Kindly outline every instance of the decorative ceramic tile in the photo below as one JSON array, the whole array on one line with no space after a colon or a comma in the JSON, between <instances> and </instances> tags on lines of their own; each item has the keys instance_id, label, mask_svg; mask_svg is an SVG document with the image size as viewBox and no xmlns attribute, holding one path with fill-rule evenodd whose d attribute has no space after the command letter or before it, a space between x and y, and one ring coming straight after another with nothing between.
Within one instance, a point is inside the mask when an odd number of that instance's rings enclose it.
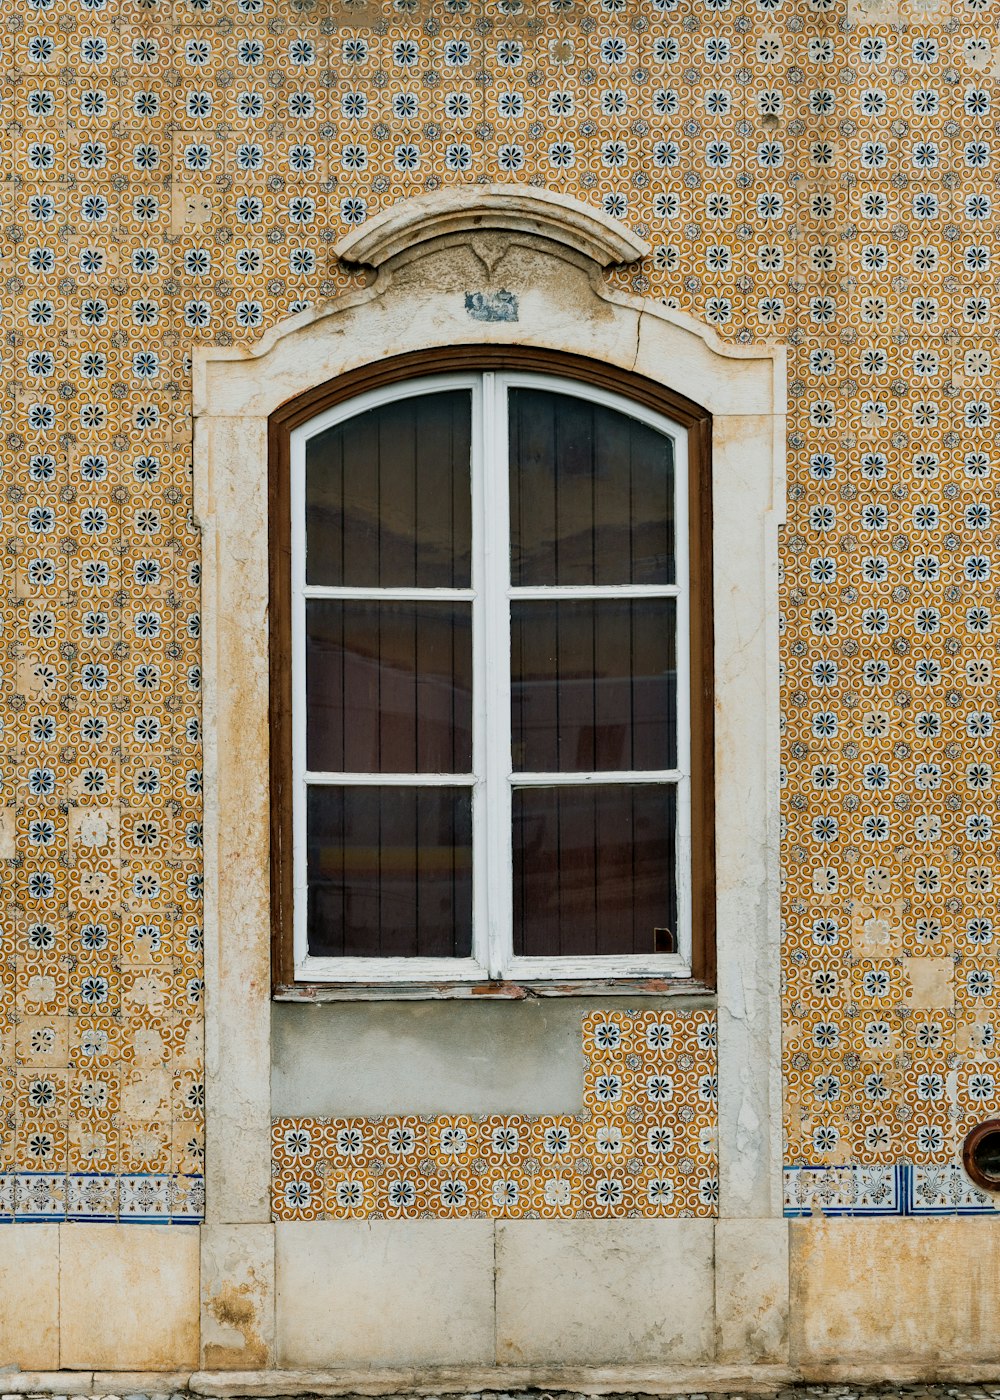
<instances>
[{"instance_id":1,"label":"decorative ceramic tile","mask_svg":"<svg viewBox=\"0 0 1000 1400\"><path fill-rule=\"evenodd\" d=\"M68 1177L66 1204L66 1219L85 1221L117 1221L119 1209L119 1186L117 1177L113 1175L94 1175L73 1174Z\"/></svg>"},{"instance_id":2,"label":"decorative ceramic tile","mask_svg":"<svg viewBox=\"0 0 1000 1400\"><path fill-rule=\"evenodd\" d=\"M276 1219L419 1216L509 1218L715 1216L718 1198L716 1137L717 1095L715 1019L705 1012L593 1012L583 1019L583 1050L588 1062L583 1085L584 1111L574 1116L499 1115L356 1119L280 1118L273 1123L273 1212Z\"/></svg>"},{"instance_id":3,"label":"decorative ceramic tile","mask_svg":"<svg viewBox=\"0 0 1000 1400\"><path fill-rule=\"evenodd\" d=\"M67 1213L66 1176L60 1174L37 1172L21 1172L14 1179L14 1220L21 1222L39 1221L48 1222L65 1218Z\"/></svg>"},{"instance_id":4,"label":"decorative ceramic tile","mask_svg":"<svg viewBox=\"0 0 1000 1400\"><path fill-rule=\"evenodd\" d=\"M839 0L45 0L0 0L0 276L3 288L2 618L4 643L0 810L0 1169L20 1173L30 1218L51 1218L63 1182L90 1166L98 1176L197 1176L200 1104L181 1046L202 1018L199 541L191 516L190 348L197 343L248 344L281 317L356 285L330 256L336 237L399 198L444 186L512 179L566 191L627 222L652 242L651 258L612 280L700 317L737 344L778 338L789 347L788 522L783 535L786 1119L790 1165L948 1167L969 1125L998 1111L995 722L997 281L995 0L864 6ZM602 1168L590 1143L574 1151L590 1165L544 1186L550 1211L598 1210L661 1191L649 1157L633 1182ZM481 1172L435 1176L433 1211L533 1209L532 1185L474 1147ZM357 1178L339 1165L340 1187L306 1171L288 1187L303 1212L388 1209L391 1173Z\"/></svg>"},{"instance_id":5,"label":"decorative ceramic tile","mask_svg":"<svg viewBox=\"0 0 1000 1400\"><path fill-rule=\"evenodd\" d=\"M958 1163L942 1165L926 1166L915 1165L909 1168L910 1176L908 1200L910 1214L917 1215L988 1213L996 1210L998 1206L996 1197L976 1189Z\"/></svg>"},{"instance_id":6,"label":"decorative ceramic tile","mask_svg":"<svg viewBox=\"0 0 1000 1400\"><path fill-rule=\"evenodd\" d=\"M974 1186L958 1163L930 1166L899 1163L891 1166L793 1167L785 1169L785 1215L791 1217L818 1215L905 1215L909 1216L991 1214L998 1208L995 1198Z\"/></svg>"}]
</instances>

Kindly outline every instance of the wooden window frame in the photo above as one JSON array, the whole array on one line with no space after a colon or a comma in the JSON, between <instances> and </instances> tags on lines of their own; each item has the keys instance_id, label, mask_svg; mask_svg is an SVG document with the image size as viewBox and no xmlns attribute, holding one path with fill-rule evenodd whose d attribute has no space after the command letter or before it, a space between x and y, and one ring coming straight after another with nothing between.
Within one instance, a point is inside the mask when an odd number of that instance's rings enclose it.
<instances>
[{"instance_id":1,"label":"wooden window frame","mask_svg":"<svg viewBox=\"0 0 1000 1400\"><path fill-rule=\"evenodd\" d=\"M459 345L391 357L325 382L279 407L268 419L270 750L270 857L272 993L276 998L498 996L609 993L688 995L712 990L715 982L714 652L713 643L711 455L712 419L701 406L649 379L580 355L530 348L477 345ZM539 374L591 384L654 412L686 431L688 467L688 550L691 802L691 976L588 977L531 981L379 981L373 965L372 981L314 982L295 980L293 846L292 547L290 473L292 433L335 406L396 383L451 373L492 371Z\"/></svg>"}]
</instances>

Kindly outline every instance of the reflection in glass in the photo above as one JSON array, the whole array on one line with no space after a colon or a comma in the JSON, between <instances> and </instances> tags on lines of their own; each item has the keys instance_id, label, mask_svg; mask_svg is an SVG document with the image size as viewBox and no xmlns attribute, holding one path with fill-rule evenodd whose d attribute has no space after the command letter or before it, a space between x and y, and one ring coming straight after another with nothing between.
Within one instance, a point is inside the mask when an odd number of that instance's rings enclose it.
<instances>
[{"instance_id":1,"label":"reflection in glass","mask_svg":"<svg viewBox=\"0 0 1000 1400\"><path fill-rule=\"evenodd\" d=\"M307 604L307 766L313 772L470 772L472 767L472 645L470 604L445 602L379 602L308 599Z\"/></svg>"},{"instance_id":2,"label":"reflection in glass","mask_svg":"<svg viewBox=\"0 0 1000 1400\"><path fill-rule=\"evenodd\" d=\"M308 952L313 957L467 957L471 955L472 917L471 790L440 787L314 787L309 788L307 829L308 915Z\"/></svg>"},{"instance_id":3,"label":"reflection in glass","mask_svg":"<svg viewBox=\"0 0 1000 1400\"><path fill-rule=\"evenodd\" d=\"M668 437L619 412L578 398L534 389L511 388L509 403L511 544L511 581L513 586L667 584L675 582L673 444Z\"/></svg>"},{"instance_id":4,"label":"reflection in glass","mask_svg":"<svg viewBox=\"0 0 1000 1400\"><path fill-rule=\"evenodd\" d=\"M674 856L676 789L668 785L643 785L604 785L516 789L513 794L514 904L514 951L519 956L645 955L672 950L678 927Z\"/></svg>"}]
</instances>

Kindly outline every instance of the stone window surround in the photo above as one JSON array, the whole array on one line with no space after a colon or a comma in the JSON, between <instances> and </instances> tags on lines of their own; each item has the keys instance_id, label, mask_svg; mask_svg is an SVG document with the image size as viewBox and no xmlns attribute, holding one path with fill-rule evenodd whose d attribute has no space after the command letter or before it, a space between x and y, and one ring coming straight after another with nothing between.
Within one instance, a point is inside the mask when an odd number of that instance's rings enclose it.
<instances>
[{"instance_id":1,"label":"stone window surround","mask_svg":"<svg viewBox=\"0 0 1000 1400\"><path fill-rule=\"evenodd\" d=\"M717 995L720 1090L720 1222L781 1230L780 1025L778 953L778 701L777 536L784 508L785 358L780 346L729 346L695 319L652 301L610 289L602 269L647 255L648 247L629 230L575 200L534 189L501 185L423 196L394 206L336 245L341 259L379 268L369 286L282 322L250 350L203 348L194 351L195 507L203 538L206 909L207 1225L226 1229L270 1222L270 930L268 752L268 417L278 406L345 371L437 344L529 345L590 357L654 379L712 414L716 713ZM466 303L469 291L514 294L517 319L476 319Z\"/></svg>"}]
</instances>

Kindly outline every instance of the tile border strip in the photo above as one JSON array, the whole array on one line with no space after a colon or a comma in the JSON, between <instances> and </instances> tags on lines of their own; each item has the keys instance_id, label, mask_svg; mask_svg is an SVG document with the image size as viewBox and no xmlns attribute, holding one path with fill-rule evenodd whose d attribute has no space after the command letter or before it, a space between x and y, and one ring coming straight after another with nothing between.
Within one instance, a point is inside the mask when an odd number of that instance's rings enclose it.
<instances>
[{"instance_id":1,"label":"tile border strip","mask_svg":"<svg viewBox=\"0 0 1000 1400\"><path fill-rule=\"evenodd\" d=\"M0 1173L0 1224L40 1223L201 1224L204 1218L204 1179L201 1175L32 1172Z\"/></svg>"},{"instance_id":2,"label":"tile border strip","mask_svg":"<svg viewBox=\"0 0 1000 1400\"><path fill-rule=\"evenodd\" d=\"M994 1199L971 1183L958 1163L927 1165L901 1162L886 1165L788 1166L784 1168L784 1217L788 1218L880 1216L923 1217L993 1214L1000 1211L1000 1197ZM14 1172L0 1174L0 1223L92 1223L201 1224L204 1218L204 1178L196 1175Z\"/></svg>"},{"instance_id":3,"label":"tile border strip","mask_svg":"<svg viewBox=\"0 0 1000 1400\"><path fill-rule=\"evenodd\" d=\"M784 1214L786 1218L849 1216L894 1216L921 1217L975 1215L990 1215L1000 1211L1000 1196L992 1197L974 1186L958 1163L922 1165L914 1163L898 1162L884 1165L793 1166L784 1168Z\"/></svg>"}]
</instances>

